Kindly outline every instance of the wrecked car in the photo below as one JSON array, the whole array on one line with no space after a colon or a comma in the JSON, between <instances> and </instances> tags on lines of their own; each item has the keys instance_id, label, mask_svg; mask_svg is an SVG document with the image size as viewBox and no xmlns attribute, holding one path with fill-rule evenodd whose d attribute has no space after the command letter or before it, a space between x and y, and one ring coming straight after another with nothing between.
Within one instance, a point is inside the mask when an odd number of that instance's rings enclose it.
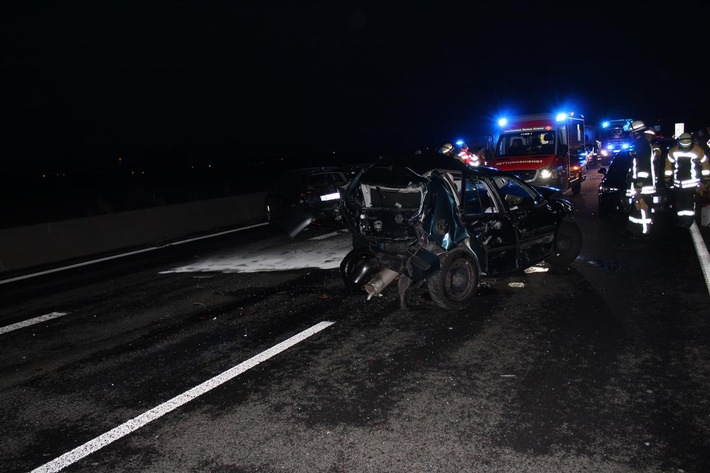
<instances>
[{"instance_id":1,"label":"wrecked car","mask_svg":"<svg viewBox=\"0 0 710 473\"><path fill-rule=\"evenodd\" d=\"M269 188L265 198L265 212L267 221L288 231L289 235L293 237L310 225L319 226L330 226L342 228L340 213L340 189L346 185L348 178L343 170L337 167L329 166L315 166L289 170L276 178Z\"/></svg>"},{"instance_id":2,"label":"wrecked car","mask_svg":"<svg viewBox=\"0 0 710 473\"><path fill-rule=\"evenodd\" d=\"M358 292L366 291L368 299L380 295L387 286L396 280L402 308L406 308L405 295L409 288L426 286L432 301L444 309L460 309L472 304L481 284L488 278L499 278L545 261L550 267L559 268L569 266L581 252L582 240L581 231L573 219L573 207L557 188L531 186L514 174L487 167L471 167L452 157L436 153L382 158L351 180L341 193L341 214L353 237L353 247L339 265L346 288Z\"/></svg>"}]
</instances>

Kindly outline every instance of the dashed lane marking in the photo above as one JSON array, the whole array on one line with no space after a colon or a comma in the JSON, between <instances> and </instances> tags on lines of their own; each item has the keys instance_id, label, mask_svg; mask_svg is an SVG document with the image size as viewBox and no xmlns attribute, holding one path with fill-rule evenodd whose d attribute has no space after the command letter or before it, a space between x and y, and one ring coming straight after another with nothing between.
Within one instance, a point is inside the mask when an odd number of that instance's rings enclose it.
<instances>
[{"instance_id":1,"label":"dashed lane marking","mask_svg":"<svg viewBox=\"0 0 710 473\"><path fill-rule=\"evenodd\" d=\"M173 398L97 437L43 465L35 469L30 473L44 473L57 472L140 428L228 381L330 326L336 323L331 321L323 321L301 332L257 355Z\"/></svg>"},{"instance_id":2,"label":"dashed lane marking","mask_svg":"<svg viewBox=\"0 0 710 473\"><path fill-rule=\"evenodd\" d=\"M60 317L69 314L66 312L52 312L47 314L13 324L2 327L0 327L0 335L6 333L40 323L46 321Z\"/></svg>"}]
</instances>

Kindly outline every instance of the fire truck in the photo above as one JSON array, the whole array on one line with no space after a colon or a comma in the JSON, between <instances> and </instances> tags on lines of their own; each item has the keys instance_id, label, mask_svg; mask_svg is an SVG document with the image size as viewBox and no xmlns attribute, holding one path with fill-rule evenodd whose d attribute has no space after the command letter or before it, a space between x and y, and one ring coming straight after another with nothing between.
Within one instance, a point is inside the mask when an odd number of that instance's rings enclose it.
<instances>
[{"instance_id":1,"label":"fire truck","mask_svg":"<svg viewBox=\"0 0 710 473\"><path fill-rule=\"evenodd\" d=\"M574 196L580 193L582 181L586 180L587 164L587 151L585 145L585 122L583 116L574 113L523 115L499 120L500 134L492 158L487 165L503 170L513 172L530 184L557 187L563 192L570 188Z\"/></svg>"},{"instance_id":2,"label":"fire truck","mask_svg":"<svg viewBox=\"0 0 710 473\"><path fill-rule=\"evenodd\" d=\"M599 150L600 160L602 164L608 164L615 155L620 151L629 149L633 140L629 130L629 126L634 120L629 118L627 119L616 119L604 121L599 134Z\"/></svg>"}]
</instances>

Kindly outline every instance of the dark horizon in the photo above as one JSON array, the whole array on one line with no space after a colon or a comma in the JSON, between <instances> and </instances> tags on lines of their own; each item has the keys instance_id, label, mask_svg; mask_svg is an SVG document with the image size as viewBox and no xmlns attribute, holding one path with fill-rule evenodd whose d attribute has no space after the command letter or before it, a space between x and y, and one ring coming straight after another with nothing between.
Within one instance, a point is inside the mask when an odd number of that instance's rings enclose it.
<instances>
[{"instance_id":1,"label":"dark horizon","mask_svg":"<svg viewBox=\"0 0 710 473\"><path fill-rule=\"evenodd\" d=\"M334 152L370 155L402 153L459 139L474 143L495 132L495 120L502 113L536 113L566 109L585 115L588 124L609 118L632 117L654 123L684 121L691 131L710 124L710 89L697 71L701 65L697 47L705 45L703 16L695 13L699 2L624 4L597 2L572 14L561 5L532 2L499 2L484 9L456 1L440 7L418 1L409 5L353 3L336 6L311 1L300 6L276 1L238 4L183 1L175 3L126 4L122 3L55 5L43 3L3 7L0 68L9 92L0 122L0 160L101 160L103 155L155 156L197 154L208 160L213 154L247 161L261 156ZM667 24L684 30L678 37L662 34ZM647 38L656 24L658 35Z\"/></svg>"}]
</instances>

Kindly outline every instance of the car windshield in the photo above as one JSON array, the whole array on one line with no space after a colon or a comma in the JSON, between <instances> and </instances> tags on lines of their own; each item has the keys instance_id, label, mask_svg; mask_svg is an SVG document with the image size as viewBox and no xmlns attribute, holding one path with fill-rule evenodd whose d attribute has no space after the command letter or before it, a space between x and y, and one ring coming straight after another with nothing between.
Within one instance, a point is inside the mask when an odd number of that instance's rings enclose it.
<instances>
[{"instance_id":1,"label":"car windshield","mask_svg":"<svg viewBox=\"0 0 710 473\"><path fill-rule=\"evenodd\" d=\"M536 154L551 154L555 153L555 135L553 131L539 130L529 132L504 133L499 139L497 146L497 156L504 157L518 156Z\"/></svg>"},{"instance_id":2,"label":"car windshield","mask_svg":"<svg viewBox=\"0 0 710 473\"><path fill-rule=\"evenodd\" d=\"M620 127L615 127L613 128L606 128L601 131L601 136L603 141L608 140L626 140L630 138L630 132L626 131Z\"/></svg>"}]
</instances>

